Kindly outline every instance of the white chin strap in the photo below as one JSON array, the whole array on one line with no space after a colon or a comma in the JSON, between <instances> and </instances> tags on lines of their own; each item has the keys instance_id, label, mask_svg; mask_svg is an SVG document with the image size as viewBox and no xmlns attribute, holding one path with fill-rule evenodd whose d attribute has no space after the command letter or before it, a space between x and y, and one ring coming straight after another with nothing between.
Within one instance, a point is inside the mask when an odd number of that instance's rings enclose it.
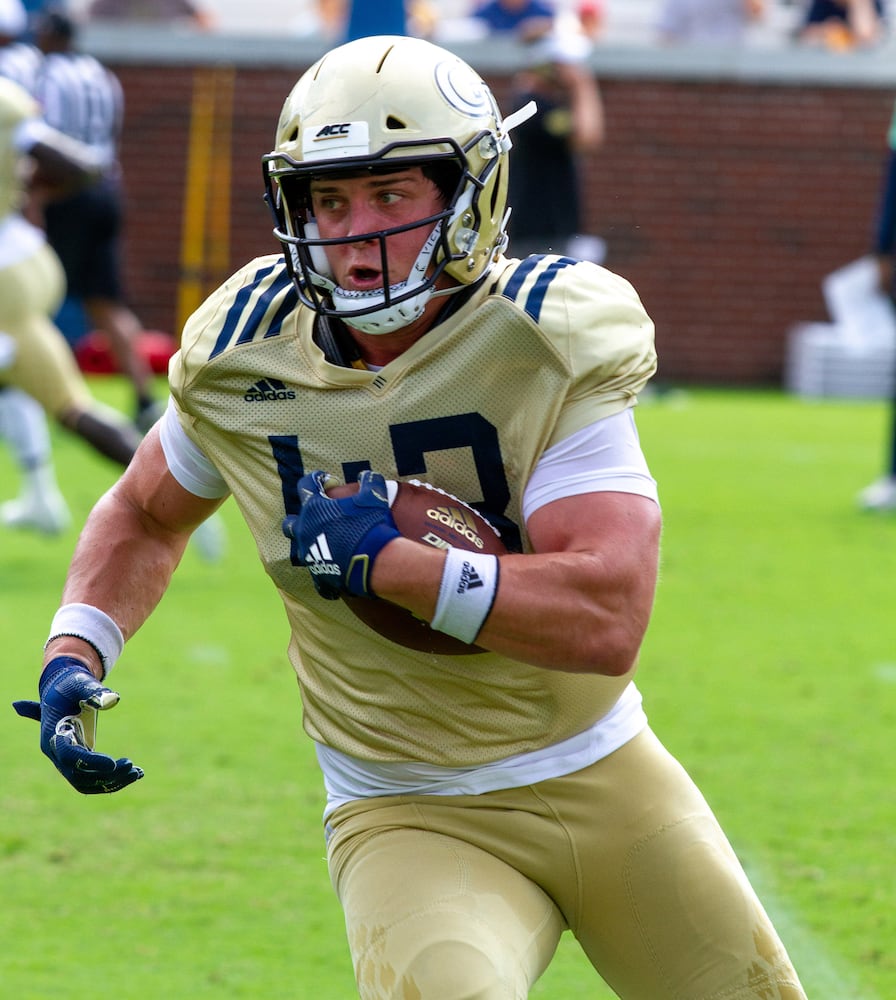
<instances>
[{"instance_id":1,"label":"white chin strap","mask_svg":"<svg viewBox=\"0 0 896 1000\"><path fill-rule=\"evenodd\" d=\"M417 294L398 303L369 311L359 316L346 317L345 321L348 325L366 334L386 334L402 328L420 317L433 292L433 288L426 288ZM372 306L385 301L385 295L381 290L366 292L353 292L336 286L330 295L336 312L349 312L368 305ZM394 296L407 291L409 283L406 281L390 286L390 294Z\"/></svg>"},{"instance_id":2,"label":"white chin strap","mask_svg":"<svg viewBox=\"0 0 896 1000\"><path fill-rule=\"evenodd\" d=\"M311 247L310 252L321 281L314 281L329 292L335 310L340 313L349 313L361 308L367 310L363 315L347 317L345 323L366 334L386 334L402 328L421 316L434 291L432 287L422 288L418 293L393 304L385 305L386 296L384 290L358 291L349 290L335 284L329 275L329 269L321 247ZM440 236L442 224L440 221L433 229L417 257L406 281L390 285L389 292L392 298L405 294L423 283ZM305 228L308 235L315 223L308 223Z\"/></svg>"}]
</instances>

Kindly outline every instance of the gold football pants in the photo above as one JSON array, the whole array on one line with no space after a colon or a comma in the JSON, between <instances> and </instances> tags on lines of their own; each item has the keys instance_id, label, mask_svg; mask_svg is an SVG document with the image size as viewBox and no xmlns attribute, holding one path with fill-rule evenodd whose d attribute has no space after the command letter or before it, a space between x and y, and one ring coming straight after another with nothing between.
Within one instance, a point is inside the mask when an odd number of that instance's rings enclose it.
<instances>
[{"instance_id":1,"label":"gold football pants","mask_svg":"<svg viewBox=\"0 0 896 1000\"><path fill-rule=\"evenodd\" d=\"M562 932L569 927L598 973L623 1000L805 1000L805 994L783 946L710 809L690 778L648 729L613 754L580 772L531 786L473 796L408 796L376 798L339 807L330 818L329 860L331 876L342 905L360 996L367 1000L522 1000L551 960Z\"/></svg>"},{"instance_id":2,"label":"gold football pants","mask_svg":"<svg viewBox=\"0 0 896 1000\"><path fill-rule=\"evenodd\" d=\"M11 355L0 367L0 385L15 385L38 401L51 416L60 417L73 408L85 409L91 401L89 390L66 340L49 318L61 303L64 290L64 274L55 253L45 243L27 258L0 270L0 336L12 339L13 349L3 353Z\"/></svg>"}]
</instances>

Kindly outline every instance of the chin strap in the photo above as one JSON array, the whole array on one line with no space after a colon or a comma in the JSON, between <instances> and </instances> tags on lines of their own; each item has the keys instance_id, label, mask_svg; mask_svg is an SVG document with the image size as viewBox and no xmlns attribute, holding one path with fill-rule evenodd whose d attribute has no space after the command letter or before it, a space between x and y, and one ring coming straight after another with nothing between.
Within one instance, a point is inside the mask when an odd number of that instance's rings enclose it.
<instances>
[{"instance_id":1,"label":"chin strap","mask_svg":"<svg viewBox=\"0 0 896 1000\"><path fill-rule=\"evenodd\" d=\"M537 106L535 101L531 100L524 106L503 119L502 128L502 145L504 149L506 151L510 149L512 145L509 138L509 133L523 123L533 117L537 110ZM507 146L503 146L504 142Z\"/></svg>"}]
</instances>

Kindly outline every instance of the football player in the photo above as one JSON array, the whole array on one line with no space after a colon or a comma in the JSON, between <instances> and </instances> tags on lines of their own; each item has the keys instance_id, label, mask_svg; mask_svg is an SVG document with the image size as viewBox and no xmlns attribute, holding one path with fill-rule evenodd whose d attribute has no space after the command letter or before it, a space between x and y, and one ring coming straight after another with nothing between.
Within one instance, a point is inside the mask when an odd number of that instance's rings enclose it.
<instances>
[{"instance_id":1,"label":"football player","mask_svg":"<svg viewBox=\"0 0 896 1000\"><path fill-rule=\"evenodd\" d=\"M695 1000L805 997L792 963L703 796L650 729L633 676L654 598L661 520L656 488L638 441L632 408L655 368L652 324L629 283L596 265L561 256L505 256L506 192L512 129L530 110L502 119L489 88L465 62L427 41L373 36L337 47L304 74L285 102L263 175L283 254L254 259L217 290L189 321L171 371L172 403L118 484L96 505L82 534L48 641L39 702L17 702L17 711L40 721L42 749L82 793L116 791L143 777L139 766L92 750L95 715L118 701L103 681L125 644L159 601L191 530L231 494L254 535L264 566L284 602L292 633L289 656L301 686L305 730L316 745L327 795L325 830L332 881L343 907L359 992L363 998L526 997L569 928L600 975L621 998ZM500 526L509 554L498 556L427 546L396 532L383 479L421 478L471 502ZM362 624L339 594L393 602L481 652L457 656L407 649ZM329 498L329 476L361 484L354 496Z\"/></svg>"},{"instance_id":2,"label":"football player","mask_svg":"<svg viewBox=\"0 0 896 1000\"><path fill-rule=\"evenodd\" d=\"M47 245L43 231L22 215L28 181L36 177L42 182L74 188L90 179L98 164L88 148L48 127L41 119L38 105L20 85L0 76L0 390L4 428L15 447L18 437L7 428L19 415L23 421L31 404L21 393L34 398L44 410L107 457L125 466L132 457L141 436L128 422L94 400L67 343L51 320L64 295L64 274L55 254ZM21 497L2 506L2 521L13 526L29 526L52 532L63 528L69 516L53 480L27 477L32 465L22 459L26 482ZM28 441L36 436L26 429L20 437ZM40 434L41 420L31 420Z\"/></svg>"}]
</instances>

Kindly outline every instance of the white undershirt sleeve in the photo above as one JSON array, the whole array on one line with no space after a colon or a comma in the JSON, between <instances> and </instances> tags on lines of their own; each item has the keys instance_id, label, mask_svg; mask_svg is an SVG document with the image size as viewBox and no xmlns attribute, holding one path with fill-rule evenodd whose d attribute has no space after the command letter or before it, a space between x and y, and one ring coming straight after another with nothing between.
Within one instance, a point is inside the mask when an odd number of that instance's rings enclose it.
<instances>
[{"instance_id":1,"label":"white undershirt sleeve","mask_svg":"<svg viewBox=\"0 0 896 1000\"><path fill-rule=\"evenodd\" d=\"M197 496L208 499L217 499L227 496L230 492L226 483L212 462L192 439L186 433L181 425L173 400L169 399L168 405L159 423L160 441L169 469L176 480L183 488Z\"/></svg>"},{"instance_id":2,"label":"white undershirt sleeve","mask_svg":"<svg viewBox=\"0 0 896 1000\"><path fill-rule=\"evenodd\" d=\"M640 443L632 409L628 409L597 421L566 438L543 453L524 491L522 510L524 520L528 519L534 511L556 499L593 492L607 491L637 494L659 502L656 482L650 473Z\"/></svg>"},{"instance_id":3,"label":"white undershirt sleeve","mask_svg":"<svg viewBox=\"0 0 896 1000\"><path fill-rule=\"evenodd\" d=\"M644 496L658 502L657 484L650 473L640 445L632 411L627 409L620 413L599 420L548 449L541 457L525 489L523 501L524 520L545 504L564 497L602 491L626 492ZM182 428L172 401L160 422L160 440L170 471L184 488L198 496L215 499L228 495L229 489L215 466Z\"/></svg>"}]
</instances>

